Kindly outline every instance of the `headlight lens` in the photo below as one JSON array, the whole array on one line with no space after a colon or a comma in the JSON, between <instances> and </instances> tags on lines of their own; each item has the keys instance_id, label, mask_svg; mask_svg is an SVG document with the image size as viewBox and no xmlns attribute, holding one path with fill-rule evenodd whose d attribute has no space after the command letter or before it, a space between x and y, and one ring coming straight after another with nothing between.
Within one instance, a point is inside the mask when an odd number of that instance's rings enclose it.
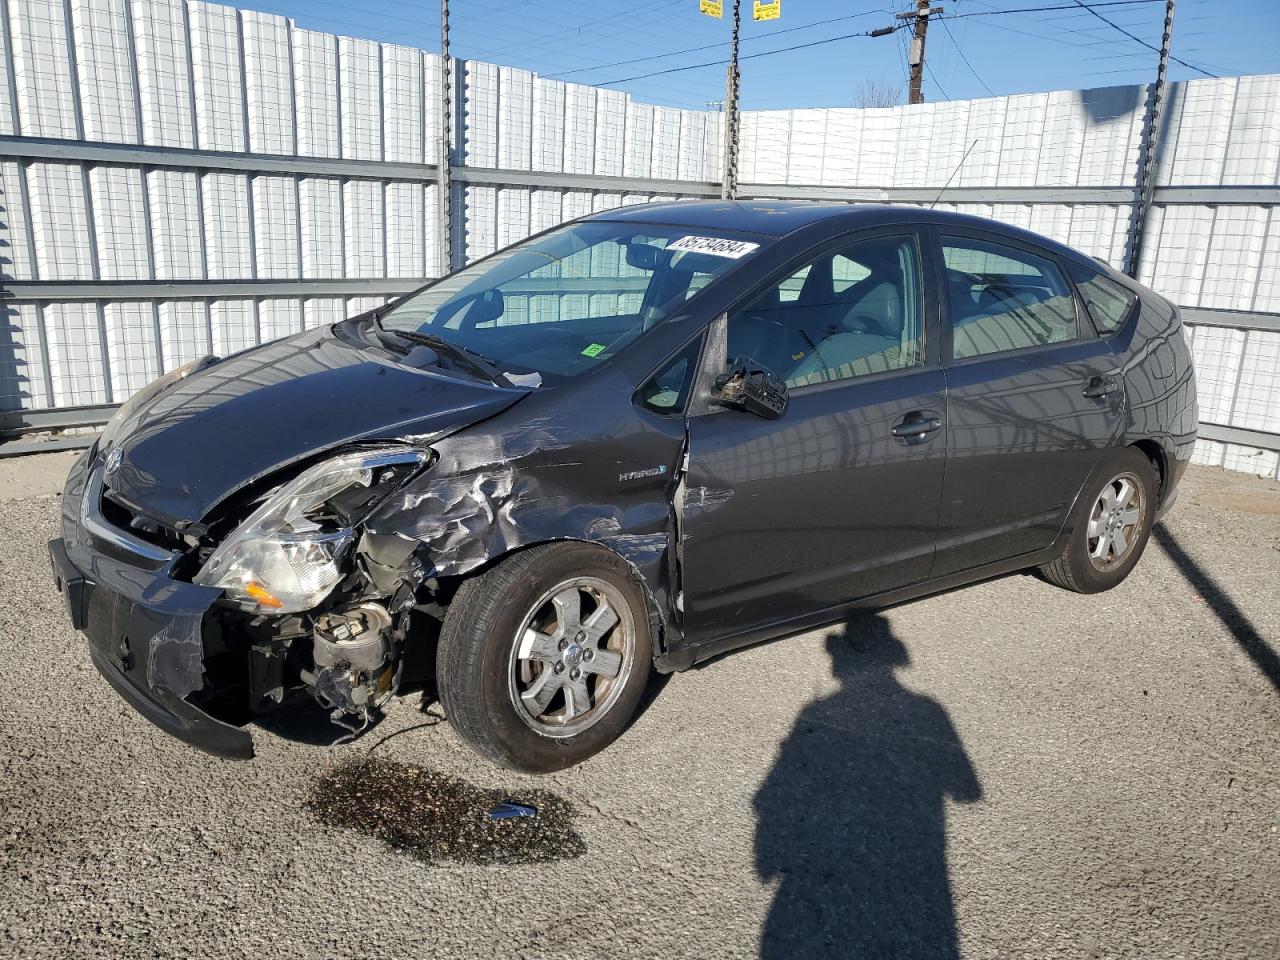
<instances>
[{"instance_id":1,"label":"headlight lens","mask_svg":"<svg viewBox=\"0 0 1280 960\"><path fill-rule=\"evenodd\" d=\"M123 427L141 407L176 383L193 373L217 362L218 358L212 355L205 355L164 374L140 390L119 406L103 430L99 442L99 449L104 451L110 449Z\"/></svg>"},{"instance_id":2,"label":"headlight lens","mask_svg":"<svg viewBox=\"0 0 1280 960\"><path fill-rule=\"evenodd\" d=\"M193 581L200 585L224 588L227 597L247 608L275 614L302 612L321 602L343 577L341 562L354 537L351 528L326 529L309 516L336 495L354 486L370 487L377 469L425 461L426 451L398 446L387 446L348 453L313 466L275 492L212 553Z\"/></svg>"}]
</instances>

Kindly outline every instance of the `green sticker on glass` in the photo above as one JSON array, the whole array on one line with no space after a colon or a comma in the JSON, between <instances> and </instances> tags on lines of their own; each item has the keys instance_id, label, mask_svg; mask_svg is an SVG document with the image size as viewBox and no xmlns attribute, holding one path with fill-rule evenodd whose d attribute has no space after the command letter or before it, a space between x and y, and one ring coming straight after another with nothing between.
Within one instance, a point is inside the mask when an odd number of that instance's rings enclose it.
<instances>
[{"instance_id":1,"label":"green sticker on glass","mask_svg":"<svg viewBox=\"0 0 1280 960\"><path fill-rule=\"evenodd\" d=\"M592 343L582 350L581 354L585 356L594 358L598 356L607 349L606 345L597 343Z\"/></svg>"}]
</instances>

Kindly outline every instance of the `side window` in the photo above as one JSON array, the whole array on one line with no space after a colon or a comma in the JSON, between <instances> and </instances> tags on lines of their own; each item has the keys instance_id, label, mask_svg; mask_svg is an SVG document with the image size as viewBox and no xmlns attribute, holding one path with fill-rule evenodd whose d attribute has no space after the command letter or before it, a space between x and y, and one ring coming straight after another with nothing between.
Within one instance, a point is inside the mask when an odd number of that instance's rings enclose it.
<instances>
[{"instance_id":1,"label":"side window","mask_svg":"<svg viewBox=\"0 0 1280 960\"><path fill-rule=\"evenodd\" d=\"M842 293L855 283L864 279L869 275L869 271L861 264L843 255L837 254L832 260L832 271L833 287L836 293Z\"/></svg>"},{"instance_id":2,"label":"side window","mask_svg":"<svg viewBox=\"0 0 1280 960\"><path fill-rule=\"evenodd\" d=\"M690 277L688 286L685 292L683 299L688 300L703 289L713 278L712 274L699 271L695 271Z\"/></svg>"},{"instance_id":3,"label":"side window","mask_svg":"<svg viewBox=\"0 0 1280 960\"><path fill-rule=\"evenodd\" d=\"M1075 300L1060 268L1052 260L997 243L971 238L943 237L943 254L947 277L953 338L953 357L958 360L1030 347L1072 341L1079 337Z\"/></svg>"},{"instance_id":4,"label":"side window","mask_svg":"<svg viewBox=\"0 0 1280 960\"><path fill-rule=\"evenodd\" d=\"M778 287L779 300L783 302L794 302L800 297L804 284L812 265L806 265L782 282Z\"/></svg>"},{"instance_id":5,"label":"side window","mask_svg":"<svg viewBox=\"0 0 1280 960\"><path fill-rule=\"evenodd\" d=\"M1121 327L1137 300L1137 295L1119 283L1086 267L1073 264L1070 269L1078 290L1097 329L1104 336L1115 332Z\"/></svg>"},{"instance_id":6,"label":"side window","mask_svg":"<svg viewBox=\"0 0 1280 960\"><path fill-rule=\"evenodd\" d=\"M647 380L637 392L637 399L640 404L657 414L668 415L683 411L692 385L702 341L700 336L669 361L662 369Z\"/></svg>"},{"instance_id":7,"label":"side window","mask_svg":"<svg viewBox=\"0 0 1280 960\"><path fill-rule=\"evenodd\" d=\"M852 378L920 365L923 361L923 332L919 258L915 239L899 236L868 239L827 254L791 274L728 319L728 360L745 354L770 369L793 387Z\"/></svg>"}]
</instances>

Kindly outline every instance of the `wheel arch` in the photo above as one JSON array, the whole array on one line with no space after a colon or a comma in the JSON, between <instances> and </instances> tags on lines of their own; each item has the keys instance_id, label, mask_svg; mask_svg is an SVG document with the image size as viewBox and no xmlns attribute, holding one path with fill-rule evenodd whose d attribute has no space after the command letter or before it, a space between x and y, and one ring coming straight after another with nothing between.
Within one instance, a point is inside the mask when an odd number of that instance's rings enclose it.
<instances>
[{"instance_id":1,"label":"wheel arch","mask_svg":"<svg viewBox=\"0 0 1280 960\"><path fill-rule=\"evenodd\" d=\"M1162 451L1157 443L1147 438L1129 443L1118 443L1111 445L1097 463L1075 497L1053 548L1056 557L1038 565L1040 575L1057 586L1083 593L1093 593L1109 589L1124 579L1132 569L1145 546L1152 525L1157 517L1163 481ZM1152 506L1148 509L1146 520L1139 514L1137 531L1141 539L1133 550L1116 558L1117 569L1092 568L1091 563L1081 566L1082 551L1089 552L1087 527L1081 540L1074 539L1092 508L1092 491L1099 489L1099 481L1108 477L1122 459L1137 467L1144 462L1150 466L1155 488Z\"/></svg>"},{"instance_id":2,"label":"wheel arch","mask_svg":"<svg viewBox=\"0 0 1280 960\"><path fill-rule=\"evenodd\" d=\"M1157 476L1157 506L1163 503L1167 490L1168 456L1164 448L1158 441L1148 438L1132 441L1128 446L1135 448L1147 456L1154 466Z\"/></svg>"},{"instance_id":3,"label":"wheel arch","mask_svg":"<svg viewBox=\"0 0 1280 960\"><path fill-rule=\"evenodd\" d=\"M1165 491L1166 454L1159 442L1149 438L1142 438L1128 442L1118 439L1104 449L1076 492L1064 516L1051 550L1061 550L1074 528L1074 517L1081 499L1095 482L1109 469L1109 461L1119 451L1131 448L1137 449L1153 463L1157 476L1157 506L1161 502Z\"/></svg>"},{"instance_id":4,"label":"wheel arch","mask_svg":"<svg viewBox=\"0 0 1280 960\"><path fill-rule=\"evenodd\" d=\"M451 579L456 581L454 593L457 585L480 576L511 557L547 545L580 543L607 551L622 561L639 587L644 598L652 642L653 658L656 666L663 672L673 646L679 647L682 634L666 614L640 565L645 560L635 555L633 538L622 536L599 539L584 537L565 536L546 538L524 542L489 557L481 564ZM633 556L628 556L628 547L632 548Z\"/></svg>"}]
</instances>

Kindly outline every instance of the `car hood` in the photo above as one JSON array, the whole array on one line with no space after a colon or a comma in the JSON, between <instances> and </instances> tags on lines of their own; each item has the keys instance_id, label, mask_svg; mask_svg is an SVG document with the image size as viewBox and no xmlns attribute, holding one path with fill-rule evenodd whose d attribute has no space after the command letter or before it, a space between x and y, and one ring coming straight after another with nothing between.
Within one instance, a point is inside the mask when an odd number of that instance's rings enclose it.
<instances>
[{"instance_id":1,"label":"car hood","mask_svg":"<svg viewBox=\"0 0 1280 960\"><path fill-rule=\"evenodd\" d=\"M426 443L497 413L527 395L528 389L510 389L448 375L435 369L408 367L387 351L341 340L327 330L307 332L241 353L186 377L132 413L114 441L105 480L112 493L152 518L174 527L199 522L221 501L265 475L354 441L392 439Z\"/></svg>"}]
</instances>

